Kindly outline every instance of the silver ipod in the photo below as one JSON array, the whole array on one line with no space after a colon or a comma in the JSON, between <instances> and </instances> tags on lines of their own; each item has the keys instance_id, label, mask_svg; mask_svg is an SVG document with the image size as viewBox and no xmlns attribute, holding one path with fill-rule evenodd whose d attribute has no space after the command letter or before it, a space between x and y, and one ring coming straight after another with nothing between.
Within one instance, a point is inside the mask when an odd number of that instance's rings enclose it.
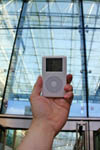
<instances>
[{"instance_id":1,"label":"silver ipod","mask_svg":"<svg viewBox=\"0 0 100 150\"><path fill-rule=\"evenodd\" d=\"M64 97L65 91L64 92L64 87L66 84L66 68L67 58L64 56L46 56L42 57L42 72L43 82L42 95L46 97Z\"/></svg>"}]
</instances>

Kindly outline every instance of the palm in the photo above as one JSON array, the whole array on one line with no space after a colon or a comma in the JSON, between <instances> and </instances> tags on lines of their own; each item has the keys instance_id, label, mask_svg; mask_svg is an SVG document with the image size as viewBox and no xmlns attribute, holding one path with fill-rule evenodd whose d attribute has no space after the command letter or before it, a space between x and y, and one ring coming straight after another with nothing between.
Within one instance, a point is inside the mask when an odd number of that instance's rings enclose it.
<instances>
[{"instance_id":1,"label":"palm","mask_svg":"<svg viewBox=\"0 0 100 150\"><path fill-rule=\"evenodd\" d=\"M38 96L33 102L32 107L33 105L33 113L35 118L42 118L46 120L49 120L50 124L52 124L53 128L57 131L62 128L62 127L65 123L68 116L69 108L69 104L64 101L66 100L62 99L51 99L53 98L48 99L42 96Z\"/></svg>"}]
</instances>

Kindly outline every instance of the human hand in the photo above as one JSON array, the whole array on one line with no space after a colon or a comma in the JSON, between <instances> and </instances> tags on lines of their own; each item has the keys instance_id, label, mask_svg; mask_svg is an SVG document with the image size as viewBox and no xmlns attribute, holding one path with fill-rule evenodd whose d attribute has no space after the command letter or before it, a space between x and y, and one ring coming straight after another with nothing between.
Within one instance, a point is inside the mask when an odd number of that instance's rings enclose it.
<instances>
[{"instance_id":1,"label":"human hand","mask_svg":"<svg viewBox=\"0 0 100 150\"><path fill-rule=\"evenodd\" d=\"M33 118L33 123L35 120L35 122L37 121L41 123L45 123L50 129L54 134L54 136L59 132L66 122L67 121L70 108L71 103L73 98L73 89L70 83L72 79L72 75L70 74L71 75L67 75L67 83L64 88L64 89L66 92L64 96L64 98L48 98L41 96L40 95L42 88L43 81L41 76L39 76L37 81L33 89L32 93L30 97L30 100L32 108Z\"/></svg>"}]
</instances>

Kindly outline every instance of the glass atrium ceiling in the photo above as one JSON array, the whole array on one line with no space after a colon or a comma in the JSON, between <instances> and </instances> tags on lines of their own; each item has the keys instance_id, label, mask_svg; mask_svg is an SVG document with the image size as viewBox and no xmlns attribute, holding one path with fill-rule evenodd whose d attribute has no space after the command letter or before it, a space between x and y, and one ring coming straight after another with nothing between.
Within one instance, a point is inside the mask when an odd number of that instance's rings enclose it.
<instances>
[{"instance_id":1,"label":"glass atrium ceiling","mask_svg":"<svg viewBox=\"0 0 100 150\"><path fill-rule=\"evenodd\" d=\"M100 95L100 70L99 72L100 64L100 54L99 50L100 44L100 9L99 11L100 1L86 0L82 1L74 0L32 0L26 1L18 0L1 0L0 3L0 95L2 112L10 114L30 114L29 103L29 97L32 90L33 86L36 81L37 77L41 74L42 66L42 56L49 55L62 55L67 56L67 73L73 74L73 79L72 83L74 90L74 98L70 113L70 116L80 116L87 117L96 116L94 117L100 116Z\"/></svg>"}]
</instances>

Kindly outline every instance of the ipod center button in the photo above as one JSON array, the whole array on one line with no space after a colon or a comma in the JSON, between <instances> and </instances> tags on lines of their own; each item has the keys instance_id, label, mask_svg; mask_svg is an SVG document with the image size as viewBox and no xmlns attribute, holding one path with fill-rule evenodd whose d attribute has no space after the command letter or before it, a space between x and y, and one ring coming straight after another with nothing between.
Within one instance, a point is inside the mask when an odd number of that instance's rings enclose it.
<instances>
[{"instance_id":1,"label":"ipod center button","mask_svg":"<svg viewBox=\"0 0 100 150\"><path fill-rule=\"evenodd\" d=\"M51 84L52 87L56 87L57 86L57 82L56 81L52 81Z\"/></svg>"}]
</instances>

